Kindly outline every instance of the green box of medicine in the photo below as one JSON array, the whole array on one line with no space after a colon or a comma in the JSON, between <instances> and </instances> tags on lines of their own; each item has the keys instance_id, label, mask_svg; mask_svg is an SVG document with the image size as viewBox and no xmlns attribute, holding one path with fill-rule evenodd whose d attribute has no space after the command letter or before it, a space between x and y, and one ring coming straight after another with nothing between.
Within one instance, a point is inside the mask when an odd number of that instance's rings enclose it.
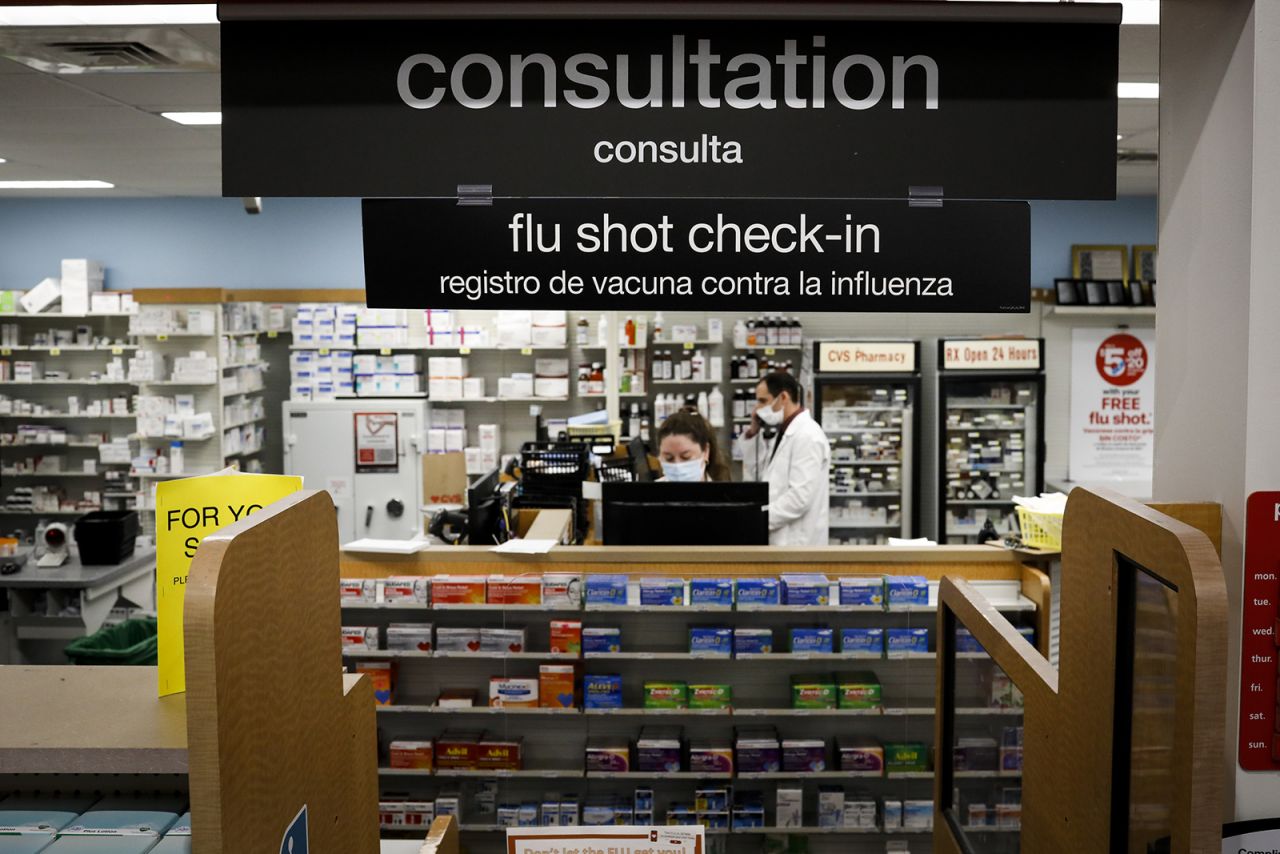
<instances>
[{"instance_id":1,"label":"green box of medicine","mask_svg":"<svg viewBox=\"0 0 1280 854\"><path fill-rule=\"evenodd\" d=\"M926 745L920 742L887 742L883 745L884 751L884 766L887 774L916 772L924 772L928 770L928 749Z\"/></svg>"},{"instance_id":2,"label":"green box of medicine","mask_svg":"<svg viewBox=\"0 0 1280 854\"><path fill-rule=\"evenodd\" d=\"M689 698L688 685L683 682L645 682L643 686L643 707L650 709L683 709L689 707Z\"/></svg>"},{"instance_id":3,"label":"green box of medicine","mask_svg":"<svg viewBox=\"0 0 1280 854\"><path fill-rule=\"evenodd\" d=\"M882 703L882 694L880 682L873 672L854 672L837 676L838 696L838 707L849 709L864 709L879 708Z\"/></svg>"},{"instance_id":4,"label":"green box of medicine","mask_svg":"<svg viewBox=\"0 0 1280 854\"><path fill-rule=\"evenodd\" d=\"M814 675L793 676L791 682L792 708L801 709L832 709L837 707L837 685L834 676Z\"/></svg>"},{"instance_id":5,"label":"green box of medicine","mask_svg":"<svg viewBox=\"0 0 1280 854\"><path fill-rule=\"evenodd\" d=\"M689 684L688 689L688 709L722 709L729 708L732 704L732 686L727 684Z\"/></svg>"}]
</instances>

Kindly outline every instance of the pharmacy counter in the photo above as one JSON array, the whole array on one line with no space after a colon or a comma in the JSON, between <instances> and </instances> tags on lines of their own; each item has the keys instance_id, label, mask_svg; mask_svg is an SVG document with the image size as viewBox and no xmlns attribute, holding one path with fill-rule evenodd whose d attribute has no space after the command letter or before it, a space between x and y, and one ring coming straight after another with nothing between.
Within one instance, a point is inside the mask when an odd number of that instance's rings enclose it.
<instances>
[{"instance_id":1,"label":"pharmacy counter","mask_svg":"<svg viewBox=\"0 0 1280 854\"><path fill-rule=\"evenodd\" d=\"M116 565L86 566L80 563L77 550L73 548L67 562L56 568L37 568L35 558L30 556L17 574L0 576L0 586L8 600L9 619L0 624L0 662L62 663L61 647L69 640L96 632L120 599L146 610L154 610L154 578L156 555L153 545L140 543L131 557ZM15 648L18 641L57 643L25 643L18 654L4 655L5 648Z\"/></svg>"}]
</instances>

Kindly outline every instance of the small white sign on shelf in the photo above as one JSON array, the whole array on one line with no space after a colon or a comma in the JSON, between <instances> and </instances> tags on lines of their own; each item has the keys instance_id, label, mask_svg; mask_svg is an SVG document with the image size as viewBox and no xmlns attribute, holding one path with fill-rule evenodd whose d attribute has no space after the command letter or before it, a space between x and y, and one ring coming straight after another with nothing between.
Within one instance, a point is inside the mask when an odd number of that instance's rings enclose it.
<instances>
[{"instance_id":1,"label":"small white sign on shelf","mask_svg":"<svg viewBox=\"0 0 1280 854\"><path fill-rule=\"evenodd\" d=\"M700 826L575 826L571 827L508 827L506 834L508 854L585 854L590 851L638 852L642 850L647 854L702 854L706 851L704 827Z\"/></svg>"}]
</instances>

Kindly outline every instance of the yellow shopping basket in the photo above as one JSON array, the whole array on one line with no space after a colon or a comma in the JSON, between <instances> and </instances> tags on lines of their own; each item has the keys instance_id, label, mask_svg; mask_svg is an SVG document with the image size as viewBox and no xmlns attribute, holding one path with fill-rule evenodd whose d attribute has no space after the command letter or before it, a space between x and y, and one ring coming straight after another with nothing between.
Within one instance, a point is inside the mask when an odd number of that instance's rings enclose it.
<instances>
[{"instance_id":1,"label":"yellow shopping basket","mask_svg":"<svg viewBox=\"0 0 1280 854\"><path fill-rule=\"evenodd\" d=\"M1036 548L1061 550L1062 545L1062 536L1063 514L1037 512L1018 505L1016 509L1021 532L1021 539L1025 545Z\"/></svg>"}]
</instances>

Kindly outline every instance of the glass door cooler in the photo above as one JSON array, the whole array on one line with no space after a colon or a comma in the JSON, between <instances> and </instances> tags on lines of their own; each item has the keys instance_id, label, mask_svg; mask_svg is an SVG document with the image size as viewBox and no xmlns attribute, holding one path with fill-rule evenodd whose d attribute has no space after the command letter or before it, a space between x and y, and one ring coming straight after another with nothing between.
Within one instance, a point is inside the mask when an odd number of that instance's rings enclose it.
<instances>
[{"instance_id":1,"label":"glass door cooler","mask_svg":"<svg viewBox=\"0 0 1280 854\"><path fill-rule=\"evenodd\" d=\"M1038 495L1043 487L1044 447L1044 381L1041 339L947 339L939 342L939 419L940 458L939 513L940 542L959 544L983 542L993 531L999 538L1019 532L1013 497Z\"/></svg>"},{"instance_id":2,"label":"glass door cooler","mask_svg":"<svg viewBox=\"0 0 1280 854\"><path fill-rule=\"evenodd\" d=\"M831 443L829 538L830 544L867 545L885 544L889 537L913 537L917 529L917 442L920 413L919 341L815 341L813 355L813 412Z\"/></svg>"}]
</instances>

